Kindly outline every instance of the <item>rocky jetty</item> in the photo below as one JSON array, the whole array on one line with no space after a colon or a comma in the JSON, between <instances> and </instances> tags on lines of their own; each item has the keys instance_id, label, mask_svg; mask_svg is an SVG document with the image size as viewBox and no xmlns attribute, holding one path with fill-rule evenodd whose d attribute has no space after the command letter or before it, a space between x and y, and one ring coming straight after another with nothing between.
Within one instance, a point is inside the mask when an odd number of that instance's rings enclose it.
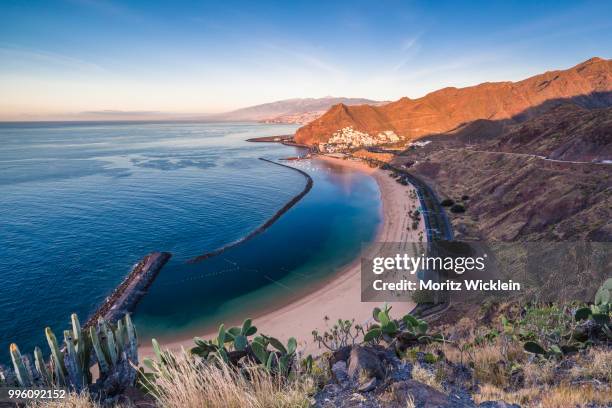
<instances>
[{"instance_id":1,"label":"rocky jetty","mask_svg":"<svg viewBox=\"0 0 612 408\"><path fill-rule=\"evenodd\" d=\"M167 252L154 252L145 256L132 270L115 290L108 296L104 302L93 314L87 321L84 326L86 328L95 325L99 318L103 318L108 321L114 322L133 310L154 280L159 272L172 256Z\"/></svg>"}]
</instances>

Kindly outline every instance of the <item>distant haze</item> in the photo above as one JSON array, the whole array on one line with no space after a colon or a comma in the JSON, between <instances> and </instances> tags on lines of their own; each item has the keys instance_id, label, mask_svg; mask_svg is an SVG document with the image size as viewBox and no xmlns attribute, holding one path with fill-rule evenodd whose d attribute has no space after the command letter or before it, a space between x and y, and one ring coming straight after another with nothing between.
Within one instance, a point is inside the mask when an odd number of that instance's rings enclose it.
<instances>
[{"instance_id":1,"label":"distant haze","mask_svg":"<svg viewBox=\"0 0 612 408\"><path fill-rule=\"evenodd\" d=\"M341 103L349 106L366 104L375 105L381 104L382 102L361 98L355 98L333 97L329 96L322 98L297 98L273 102L244 108L223 114L213 116L216 118L226 120L271 120L291 115L297 115L309 113L324 112L334 105Z\"/></svg>"}]
</instances>

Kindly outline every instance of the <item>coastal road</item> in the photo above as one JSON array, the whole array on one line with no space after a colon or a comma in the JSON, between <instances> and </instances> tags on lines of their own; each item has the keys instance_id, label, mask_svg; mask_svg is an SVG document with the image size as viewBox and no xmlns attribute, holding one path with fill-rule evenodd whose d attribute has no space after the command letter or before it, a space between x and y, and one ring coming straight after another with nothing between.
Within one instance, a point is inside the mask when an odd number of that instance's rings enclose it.
<instances>
[{"instance_id":1,"label":"coastal road","mask_svg":"<svg viewBox=\"0 0 612 408\"><path fill-rule=\"evenodd\" d=\"M520 157L536 158L536 159L559 163L582 164L602 165L604 166L608 165L612 165L612 162L604 161L606 162L579 161L552 159L544 156L526 153L507 152L501 151L491 151L479 150L468 148L447 148L444 150L459 151L464 151L480 153L497 154L501 154Z\"/></svg>"},{"instance_id":2,"label":"coastal road","mask_svg":"<svg viewBox=\"0 0 612 408\"><path fill-rule=\"evenodd\" d=\"M412 184L417 192L426 228L429 251L431 256L436 256L437 248L430 244L436 241L452 241L454 237L452 226L444 209L432 188L425 182L406 170L378 160L372 159L367 160L379 165L384 170L390 170L401 175L405 182ZM426 319L430 321L434 320L440 316L450 307L451 301L451 293L447 291L436 295L432 303L418 304L410 313ZM429 278L435 280L437 275L435 271L429 271L435 275ZM425 275L422 279L426 279Z\"/></svg>"},{"instance_id":3,"label":"coastal road","mask_svg":"<svg viewBox=\"0 0 612 408\"><path fill-rule=\"evenodd\" d=\"M421 206L426 228L428 242L439 240L451 241L454 237L452 227L444 208L441 206L440 202L432 188L413 174L404 169L392 165L382 161L370 158L366 159L360 157L359 160L364 160L377 165L384 170L390 170L402 176L406 182L412 184L415 188L417 192Z\"/></svg>"}]
</instances>

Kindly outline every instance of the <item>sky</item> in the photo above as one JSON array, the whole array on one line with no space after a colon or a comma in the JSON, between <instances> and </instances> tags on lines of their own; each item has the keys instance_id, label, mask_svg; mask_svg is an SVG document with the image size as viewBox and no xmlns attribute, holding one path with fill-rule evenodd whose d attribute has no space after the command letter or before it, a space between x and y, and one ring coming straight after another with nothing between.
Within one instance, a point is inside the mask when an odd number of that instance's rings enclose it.
<instances>
[{"instance_id":1,"label":"sky","mask_svg":"<svg viewBox=\"0 0 612 408\"><path fill-rule=\"evenodd\" d=\"M594 56L612 58L612 1L357 1L204 1L2 0L0 4L0 120L134 119L153 117L177 117L220 112L281 99L328 96L361 97L379 100L396 100L403 96L414 98L446 86L464 87L487 81L517 80L549 70L568 68Z\"/></svg>"}]
</instances>

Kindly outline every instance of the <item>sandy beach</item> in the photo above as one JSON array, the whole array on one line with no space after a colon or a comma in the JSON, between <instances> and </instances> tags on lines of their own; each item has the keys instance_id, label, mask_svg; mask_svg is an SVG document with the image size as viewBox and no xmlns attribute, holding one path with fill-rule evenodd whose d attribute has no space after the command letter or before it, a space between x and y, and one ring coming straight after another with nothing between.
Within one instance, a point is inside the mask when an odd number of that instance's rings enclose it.
<instances>
[{"instance_id":1,"label":"sandy beach","mask_svg":"<svg viewBox=\"0 0 612 408\"><path fill-rule=\"evenodd\" d=\"M297 338L302 352L316 354L323 351L312 339L312 330L322 332L337 319L355 319L355 323L364 324L371 318L372 309L381 304L375 303L361 302L360 257L341 270L323 286L313 292L307 294L291 303L276 310L265 312L260 315L251 316L259 332L276 337L284 341L291 337ZM414 187L401 185L389 176L389 172L370 167L363 162L356 160L345 160L319 155L315 160L322 160L371 175L376 181L379 187L382 201L382 222L377 233L376 242L418 242L419 232L424 230L424 220L420 222L417 231L410 228L412 222L408 211L419 206L418 201L411 192ZM182 347L191 348L194 340L190 337L177 339L163 343L163 347L176 350ZM410 302L392 303L395 316L400 316L413 308L414 304ZM141 344L140 357L150 356L152 352L150 344ZM201 337L212 338L216 332L203 333ZM328 323L323 319L328 316Z\"/></svg>"}]
</instances>

